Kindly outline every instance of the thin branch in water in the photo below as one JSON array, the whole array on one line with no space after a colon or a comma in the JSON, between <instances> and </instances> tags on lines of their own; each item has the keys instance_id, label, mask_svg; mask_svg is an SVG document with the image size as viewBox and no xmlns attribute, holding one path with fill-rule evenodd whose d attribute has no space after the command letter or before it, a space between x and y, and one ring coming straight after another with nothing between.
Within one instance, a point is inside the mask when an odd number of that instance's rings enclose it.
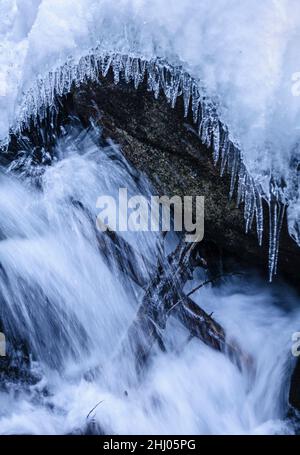
<instances>
[{"instance_id":1,"label":"thin branch in water","mask_svg":"<svg viewBox=\"0 0 300 455\"><path fill-rule=\"evenodd\" d=\"M241 272L234 272L236 273L232 273L219 275L209 280L207 280L203 282L188 293L187 294L188 297L195 293L195 292L201 288L206 285L214 282L224 277L243 275L245 274Z\"/></svg>"},{"instance_id":2,"label":"thin branch in water","mask_svg":"<svg viewBox=\"0 0 300 455\"><path fill-rule=\"evenodd\" d=\"M99 402L91 409L86 418L87 419L89 418L91 414L100 404L104 402L104 400L102 400Z\"/></svg>"},{"instance_id":3,"label":"thin branch in water","mask_svg":"<svg viewBox=\"0 0 300 455\"><path fill-rule=\"evenodd\" d=\"M240 272L234 272L236 273L232 273L219 275L209 280L207 280L203 282L197 286L188 293L187 292L186 297L189 297L201 288L208 284L212 283L222 278L230 276L244 275L244 273ZM169 313L176 308L179 304L183 302L183 299L179 299L167 312L167 314ZM213 313L210 315L211 316Z\"/></svg>"}]
</instances>

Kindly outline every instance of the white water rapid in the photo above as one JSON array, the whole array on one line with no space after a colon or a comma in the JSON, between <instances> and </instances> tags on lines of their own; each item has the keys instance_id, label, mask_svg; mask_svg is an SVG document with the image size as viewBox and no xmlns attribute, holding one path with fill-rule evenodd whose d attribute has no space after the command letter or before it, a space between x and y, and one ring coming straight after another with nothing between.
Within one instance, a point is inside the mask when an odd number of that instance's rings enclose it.
<instances>
[{"instance_id":1,"label":"white water rapid","mask_svg":"<svg viewBox=\"0 0 300 455\"><path fill-rule=\"evenodd\" d=\"M3 330L11 338L26 340L32 354L32 369L38 379L31 385L14 382L11 378L2 379L0 394L0 434L63 434L84 432L89 424L96 432L124 434L136 433L157 434L289 434L295 431L294 423L287 418L289 381L294 363L291 356L292 334L299 329L300 317L297 299L289 289L278 289L258 280L250 284L229 277L220 287L203 287L194 296L196 302L222 324L229 336L234 338L252 357L255 365L255 374L243 373L223 354L194 339L190 340L188 332L172 316L168 321L164 336L166 353L153 348L146 373L139 379L131 365L130 352L119 363L115 355L137 310L142 294L134 283L111 271L97 248L94 227L82 206L97 218L96 199L101 194L115 195L120 186L127 186L130 194L150 194L151 189L148 183L125 163L116 144L98 146L100 134L98 130L86 132L71 131L56 143L56 160L51 166L27 167L22 176L2 170L0 176L0 297ZM129 233L125 238L139 253L154 263L159 253L159 236L154 233ZM202 278L200 274L188 285L191 289ZM141 259L136 262L136 269L145 267ZM94 375L85 375L89 371L95 371ZM171 238L168 248L175 242ZM98 404L88 419L88 414Z\"/></svg>"}]
</instances>

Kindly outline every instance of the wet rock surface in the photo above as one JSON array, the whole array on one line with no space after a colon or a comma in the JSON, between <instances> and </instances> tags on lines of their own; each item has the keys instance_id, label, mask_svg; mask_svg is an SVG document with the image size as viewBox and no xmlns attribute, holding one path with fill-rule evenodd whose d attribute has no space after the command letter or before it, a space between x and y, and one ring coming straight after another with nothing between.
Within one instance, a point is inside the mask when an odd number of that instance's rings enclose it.
<instances>
[{"instance_id":1,"label":"wet rock surface","mask_svg":"<svg viewBox=\"0 0 300 455\"><path fill-rule=\"evenodd\" d=\"M84 124L88 124L92 117L102 127L104 136L112 139L119 144L125 157L139 170L146 174L152 183L156 194L171 197L175 195L205 196L205 235L202 244L206 257L211 257L211 267L219 267L221 263L225 270L231 271L234 262L246 269L257 269L267 279L269 242L268 235L268 211L265 203L265 228L262 248L258 245L255 222L250 233L246 234L243 212L243 206L237 207L235 199L229 200L230 175L220 176L219 166L214 166L211 150L202 144L193 125L191 115L186 120L183 115L183 100L179 99L173 110L162 95L156 101L143 84L137 91L129 84L124 83L114 84L110 75L101 81L101 85L90 84L73 91L63 104L65 114L76 113ZM274 281L284 280L299 289L298 271L300 264L299 247L288 235L286 220L282 229L279 255L278 274Z\"/></svg>"}]
</instances>

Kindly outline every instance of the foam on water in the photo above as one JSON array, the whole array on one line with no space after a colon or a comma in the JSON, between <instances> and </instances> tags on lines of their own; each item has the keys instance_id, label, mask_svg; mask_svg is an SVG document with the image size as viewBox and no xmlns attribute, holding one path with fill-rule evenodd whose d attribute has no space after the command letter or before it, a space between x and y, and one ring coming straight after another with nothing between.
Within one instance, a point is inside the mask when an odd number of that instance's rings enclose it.
<instances>
[{"instance_id":1,"label":"foam on water","mask_svg":"<svg viewBox=\"0 0 300 455\"><path fill-rule=\"evenodd\" d=\"M154 346L146 374L138 379L131 363L130 351L118 362L115 355L135 314L143 294L136 286L110 270L98 250L93 226L81 207L85 207L96 219L96 199L101 194L116 195L120 186L127 185L130 194L151 194L150 184L127 165L114 143L101 147L97 144L101 133L97 131L68 133L57 144L53 166L28 167L24 173L2 172L0 178L0 283L1 319L6 337L26 340L35 360L32 367L42 377L38 383L28 387L7 385L9 390L0 390L0 431L4 434L61 434L84 431L88 422L99 432L127 434L175 434L290 433L294 431L293 424L286 419L289 381L294 361L291 354L291 335L299 329L300 316L296 297L287 289L268 288L264 282L246 286L244 282L228 281L220 288L203 288L192 298L208 312L214 312L214 317L254 360L255 372L240 371L224 354L215 351L195 339L190 340L188 332L171 316L164 335L166 352L162 353ZM127 232L126 239L139 253L135 268L144 267L142 256L154 264L161 250L157 233ZM88 380L83 374L100 364L100 369ZM194 287L202 277L198 274L187 286ZM87 419L88 412L100 403Z\"/></svg>"}]
</instances>

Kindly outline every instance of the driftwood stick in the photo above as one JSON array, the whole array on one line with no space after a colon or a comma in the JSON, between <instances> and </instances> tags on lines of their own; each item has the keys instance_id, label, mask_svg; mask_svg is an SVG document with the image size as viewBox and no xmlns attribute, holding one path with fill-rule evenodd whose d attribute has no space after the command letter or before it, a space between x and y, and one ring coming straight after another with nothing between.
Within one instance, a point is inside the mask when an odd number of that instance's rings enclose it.
<instances>
[{"instance_id":1,"label":"driftwood stick","mask_svg":"<svg viewBox=\"0 0 300 455\"><path fill-rule=\"evenodd\" d=\"M191 278L194 267L199 264L199 259L195 261L195 245L179 244L175 251L166 259L166 263L159 266L156 274L150 283L145 293L142 303L139 308L137 315L129 329L123 348L128 342L134 355L138 371L142 368L148 357L155 340L163 347L162 337L168 316L172 313L182 323L191 334L215 350L226 353L241 371L245 367L254 373L253 360L249 354L243 351L235 340L230 340L226 337L226 333L222 326L195 303L190 296L203 286L224 276L219 276L212 280L207 280L185 295L182 290L187 280Z\"/></svg>"},{"instance_id":2,"label":"driftwood stick","mask_svg":"<svg viewBox=\"0 0 300 455\"><path fill-rule=\"evenodd\" d=\"M181 298L173 308L174 314L189 331L191 335L199 339L207 345L214 349L227 354L234 364L235 363L240 370L246 369L253 374L255 373L254 360L250 354L242 350L236 340L227 338L225 331L220 324L216 321L187 296L183 295Z\"/></svg>"},{"instance_id":3,"label":"driftwood stick","mask_svg":"<svg viewBox=\"0 0 300 455\"><path fill-rule=\"evenodd\" d=\"M159 260L157 268L145 292L142 302L132 323L122 343L119 355L122 357L124 353L130 351L133 355L137 371L141 371L149 356L153 344L157 342L162 349L164 349L162 335L165 328L168 314L168 309L172 308L174 301L178 300L179 296L178 292L182 289L187 280L191 277L192 270L194 266L193 262L193 258L196 248L195 244L180 243L173 253L170 254L167 258Z\"/></svg>"},{"instance_id":4,"label":"driftwood stick","mask_svg":"<svg viewBox=\"0 0 300 455\"><path fill-rule=\"evenodd\" d=\"M190 333L212 348L221 352L227 353L239 368L252 362L250 356L242 351L236 342L227 340L225 332L221 325L196 304L190 297L194 293L205 285L220 279L227 275L219 275L200 284L187 294L183 294L183 288L188 279L192 279L193 271L197 266L206 266L205 260L199 256L196 242L192 243L180 242L175 251L165 258L159 258L155 273L150 276L150 271L155 269L154 265L146 258L136 251L121 237L114 232L108 229L102 232L95 228L96 237L99 250L110 268L117 267L119 271L129 277L132 281L145 290L144 296L135 318L128 330L118 354L123 355L125 350L130 350L136 363L137 370L140 371L147 360L153 345L156 341L163 350L164 347L162 334L165 328L168 316L173 313ZM80 205L79 206L84 212L94 225L91 215ZM139 267L140 260L144 266L142 271Z\"/></svg>"}]
</instances>

